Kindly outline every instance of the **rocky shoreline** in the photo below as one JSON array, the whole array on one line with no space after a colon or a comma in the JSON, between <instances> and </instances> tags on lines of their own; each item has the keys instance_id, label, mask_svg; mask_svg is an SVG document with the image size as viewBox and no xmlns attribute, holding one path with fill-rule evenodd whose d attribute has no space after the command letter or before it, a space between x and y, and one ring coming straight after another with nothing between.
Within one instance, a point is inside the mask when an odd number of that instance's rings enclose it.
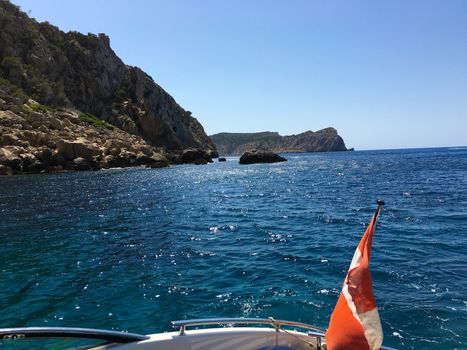
<instances>
[{"instance_id":1,"label":"rocky shoreline","mask_svg":"<svg viewBox=\"0 0 467 350\"><path fill-rule=\"evenodd\" d=\"M168 150L162 147L155 147L146 142L142 137L128 133L89 114L65 108L56 109L42 105L31 99L22 105L21 100L9 95L0 89L1 96L0 103L0 175L10 175L28 173L97 170L109 168L143 166L154 168L166 167L172 164L205 164L212 161L212 157L217 157L216 152L192 148L178 151Z\"/></svg>"}]
</instances>

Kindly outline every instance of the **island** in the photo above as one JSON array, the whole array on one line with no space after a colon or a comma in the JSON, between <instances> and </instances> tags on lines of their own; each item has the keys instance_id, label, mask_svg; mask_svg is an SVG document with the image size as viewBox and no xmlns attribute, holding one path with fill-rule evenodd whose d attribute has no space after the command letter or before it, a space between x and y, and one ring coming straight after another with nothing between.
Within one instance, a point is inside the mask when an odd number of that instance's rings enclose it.
<instances>
[{"instance_id":1,"label":"island","mask_svg":"<svg viewBox=\"0 0 467 350\"><path fill-rule=\"evenodd\" d=\"M277 153L310 152L323 152L346 151L347 149L343 140L338 134L336 129L330 127L315 132L307 131L296 135L282 136L275 132L241 133L229 133L225 132L216 134L210 136L219 154L224 155L240 155L247 151L255 149L261 150L265 150Z\"/></svg>"},{"instance_id":2,"label":"island","mask_svg":"<svg viewBox=\"0 0 467 350\"><path fill-rule=\"evenodd\" d=\"M283 162L287 161L287 159L279 155L269 151L258 150L254 149L254 150L247 151L243 153L239 160L239 164L243 164L244 165L248 164L263 163L272 163Z\"/></svg>"}]
</instances>

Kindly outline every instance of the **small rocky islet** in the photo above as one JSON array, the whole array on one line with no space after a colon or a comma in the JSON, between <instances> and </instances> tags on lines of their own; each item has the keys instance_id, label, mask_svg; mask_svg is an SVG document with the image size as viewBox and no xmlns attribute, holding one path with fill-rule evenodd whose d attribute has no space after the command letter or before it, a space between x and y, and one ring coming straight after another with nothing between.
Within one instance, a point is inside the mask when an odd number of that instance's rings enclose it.
<instances>
[{"instance_id":1,"label":"small rocky islet","mask_svg":"<svg viewBox=\"0 0 467 350\"><path fill-rule=\"evenodd\" d=\"M270 151L260 150L255 149L253 150L247 151L239 158L239 163L244 165L248 164L263 163L272 163L283 162L287 161L287 159L277 154Z\"/></svg>"}]
</instances>

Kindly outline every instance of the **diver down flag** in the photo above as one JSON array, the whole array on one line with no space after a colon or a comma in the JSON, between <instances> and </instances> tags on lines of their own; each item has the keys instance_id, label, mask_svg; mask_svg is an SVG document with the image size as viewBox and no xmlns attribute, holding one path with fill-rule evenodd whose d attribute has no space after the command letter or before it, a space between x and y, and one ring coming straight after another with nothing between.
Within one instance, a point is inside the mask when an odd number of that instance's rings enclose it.
<instances>
[{"instance_id":1,"label":"diver down flag","mask_svg":"<svg viewBox=\"0 0 467 350\"><path fill-rule=\"evenodd\" d=\"M383 334L375 298L373 292L371 275L369 266L373 236L380 207L378 206L369 225L366 230L356 250L342 288L342 291L331 317L328 329L326 333L326 342L328 350L373 350L380 349L383 338Z\"/></svg>"}]
</instances>

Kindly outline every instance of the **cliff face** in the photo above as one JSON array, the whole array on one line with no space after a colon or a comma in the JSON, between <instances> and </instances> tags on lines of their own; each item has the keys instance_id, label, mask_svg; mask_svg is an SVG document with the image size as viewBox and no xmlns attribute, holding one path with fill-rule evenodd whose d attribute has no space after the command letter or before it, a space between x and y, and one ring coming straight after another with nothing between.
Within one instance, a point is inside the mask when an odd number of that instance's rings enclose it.
<instances>
[{"instance_id":1,"label":"cliff face","mask_svg":"<svg viewBox=\"0 0 467 350\"><path fill-rule=\"evenodd\" d=\"M47 22L39 23L22 12L14 4L1 0L0 8L0 83L12 84L29 97L44 105L71 108L90 113L132 134L140 136L151 145L173 150L179 150L192 147L214 152L215 148L200 123L186 111L148 75L138 68L125 65L110 47L110 39L104 34L83 34L76 32L65 33Z\"/></svg>"},{"instance_id":2,"label":"cliff face","mask_svg":"<svg viewBox=\"0 0 467 350\"><path fill-rule=\"evenodd\" d=\"M343 140L338 134L336 129L332 128L326 128L316 132L308 131L300 134L288 136L281 136L275 132L245 133L221 133L210 136L220 155L239 155L249 150L255 149L268 150L276 153L297 152L318 152L341 151L346 151L347 149Z\"/></svg>"}]
</instances>

